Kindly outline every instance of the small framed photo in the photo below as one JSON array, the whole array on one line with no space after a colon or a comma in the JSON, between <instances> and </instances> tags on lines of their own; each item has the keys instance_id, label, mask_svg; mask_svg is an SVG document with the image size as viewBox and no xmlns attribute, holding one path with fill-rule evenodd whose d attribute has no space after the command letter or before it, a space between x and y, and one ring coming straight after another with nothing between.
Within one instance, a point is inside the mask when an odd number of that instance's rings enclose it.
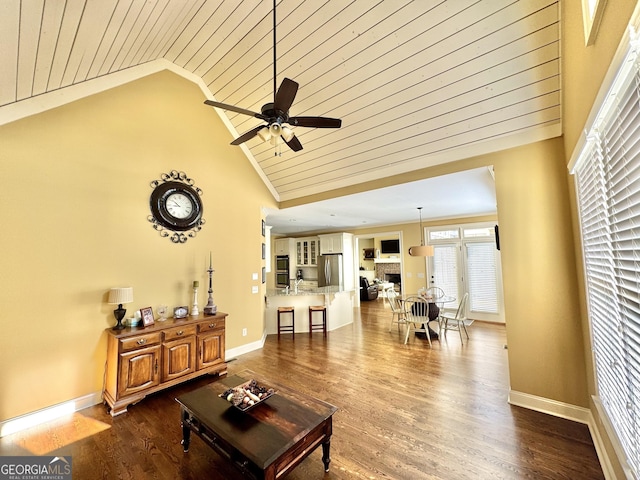
<instances>
[{"instance_id":1,"label":"small framed photo","mask_svg":"<svg viewBox=\"0 0 640 480\"><path fill-rule=\"evenodd\" d=\"M266 283L266 267L262 267L262 282L263 284Z\"/></svg>"},{"instance_id":2,"label":"small framed photo","mask_svg":"<svg viewBox=\"0 0 640 480\"><path fill-rule=\"evenodd\" d=\"M265 235L265 223L264 219L262 220L261 221L261 233L264 238Z\"/></svg>"},{"instance_id":3,"label":"small framed photo","mask_svg":"<svg viewBox=\"0 0 640 480\"><path fill-rule=\"evenodd\" d=\"M264 243L262 243L262 258L263 260L266 259L266 244Z\"/></svg>"},{"instance_id":4,"label":"small framed photo","mask_svg":"<svg viewBox=\"0 0 640 480\"><path fill-rule=\"evenodd\" d=\"M153 311L151 307L147 307L145 308L141 308L140 310L143 326L146 327L154 324L154 318Z\"/></svg>"},{"instance_id":5,"label":"small framed photo","mask_svg":"<svg viewBox=\"0 0 640 480\"><path fill-rule=\"evenodd\" d=\"M185 306L174 307L174 313L173 317L176 319L180 319L185 318L188 316L188 308L189 307Z\"/></svg>"}]
</instances>

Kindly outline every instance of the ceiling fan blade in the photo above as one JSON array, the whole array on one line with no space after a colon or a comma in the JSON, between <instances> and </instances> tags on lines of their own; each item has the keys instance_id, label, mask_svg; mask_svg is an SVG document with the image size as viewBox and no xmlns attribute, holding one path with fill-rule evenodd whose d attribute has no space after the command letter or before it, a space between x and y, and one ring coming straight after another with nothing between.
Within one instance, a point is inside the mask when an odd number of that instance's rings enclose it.
<instances>
[{"instance_id":1,"label":"ceiling fan blade","mask_svg":"<svg viewBox=\"0 0 640 480\"><path fill-rule=\"evenodd\" d=\"M322 128L341 128L341 119L339 119L324 117L296 116L298 117L291 117L288 119L288 123L293 126L309 127Z\"/></svg>"},{"instance_id":2,"label":"ceiling fan blade","mask_svg":"<svg viewBox=\"0 0 640 480\"><path fill-rule=\"evenodd\" d=\"M258 131L265 127L265 125L260 125L246 132L231 142L231 145L239 145L249 140L257 135Z\"/></svg>"},{"instance_id":3,"label":"ceiling fan blade","mask_svg":"<svg viewBox=\"0 0 640 480\"><path fill-rule=\"evenodd\" d=\"M260 113L255 112L235 106L213 101L207 99L204 103L208 105L226 110L229 110L238 113L255 117L261 119L265 119L264 115Z\"/></svg>"},{"instance_id":4,"label":"ceiling fan blade","mask_svg":"<svg viewBox=\"0 0 640 480\"><path fill-rule=\"evenodd\" d=\"M299 151L303 149L302 145L297 137L295 135L291 138L292 139L288 141L283 137L282 137L285 143L295 152Z\"/></svg>"},{"instance_id":5,"label":"ceiling fan blade","mask_svg":"<svg viewBox=\"0 0 640 480\"><path fill-rule=\"evenodd\" d=\"M275 96L274 102L274 106L275 110L279 110L283 112L288 112L295 98L298 88L298 83L288 78L284 78Z\"/></svg>"}]
</instances>

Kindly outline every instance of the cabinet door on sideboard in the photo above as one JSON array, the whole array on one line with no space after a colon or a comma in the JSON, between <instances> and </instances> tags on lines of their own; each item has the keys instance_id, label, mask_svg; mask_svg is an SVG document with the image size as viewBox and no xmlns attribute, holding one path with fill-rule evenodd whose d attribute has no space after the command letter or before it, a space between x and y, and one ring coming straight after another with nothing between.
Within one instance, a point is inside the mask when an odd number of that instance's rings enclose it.
<instances>
[{"instance_id":1,"label":"cabinet door on sideboard","mask_svg":"<svg viewBox=\"0 0 640 480\"><path fill-rule=\"evenodd\" d=\"M118 396L124 396L136 393L160 384L159 364L160 358L160 345L155 345L149 347L137 349L120 355L119 383Z\"/></svg>"}]
</instances>

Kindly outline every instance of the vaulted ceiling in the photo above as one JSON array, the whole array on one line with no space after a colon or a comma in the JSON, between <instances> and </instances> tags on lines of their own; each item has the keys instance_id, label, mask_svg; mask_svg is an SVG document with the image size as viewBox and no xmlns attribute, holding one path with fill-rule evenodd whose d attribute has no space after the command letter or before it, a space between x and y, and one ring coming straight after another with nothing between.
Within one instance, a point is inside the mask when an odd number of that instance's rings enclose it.
<instances>
[{"instance_id":1,"label":"vaulted ceiling","mask_svg":"<svg viewBox=\"0 0 640 480\"><path fill-rule=\"evenodd\" d=\"M342 129L294 128L305 149L295 154L283 146L281 155L257 137L246 143L245 154L262 173L278 200L289 200L559 135L561 127L559 0L279 0L277 10L277 85L286 76L301 84L290 115L314 115L342 118ZM24 101L77 86L97 78L107 82L119 72L160 61L168 62L202 80L215 100L255 111L273 99L273 24L271 0L1 0L0 11L0 111ZM260 124L260 119L225 111L229 121L230 139Z\"/></svg>"}]
</instances>

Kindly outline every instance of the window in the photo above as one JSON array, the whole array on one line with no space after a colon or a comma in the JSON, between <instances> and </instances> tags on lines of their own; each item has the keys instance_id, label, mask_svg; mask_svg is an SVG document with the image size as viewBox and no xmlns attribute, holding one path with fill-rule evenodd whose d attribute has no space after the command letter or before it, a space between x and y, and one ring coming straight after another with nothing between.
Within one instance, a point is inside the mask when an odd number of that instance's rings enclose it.
<instances>
[{"instance_id":1,"label":"window","mask_svg":"<svg viewBox=\"0 0 640 480\"><path fill-rule=\"evenodd\" d=\"M495 234L495 225L479 224L428 228L427 237L434 248L434 256L428 259L428 269L431 276L430 285L442 288L446 294L454 297L459 300L465 292L469 292L469 301L466 314L473 319L498 322L504 322L502 303L502 286L498 251L496 247Z\"/></svg>"},{"instance_id":2,"label":"window","mask_svg":"<svg viewBox=\"0 0 640 480\"><path fill-rule=\"evenodd\" d=\"M588 139L577 160L575 173L581 229L589 319L597 389L596 404L617 435L620 458L626 460L636 479L640 475L640 353L640 75L635 52L630 52L590 132Z\"/></svg>"}]
</instances>

